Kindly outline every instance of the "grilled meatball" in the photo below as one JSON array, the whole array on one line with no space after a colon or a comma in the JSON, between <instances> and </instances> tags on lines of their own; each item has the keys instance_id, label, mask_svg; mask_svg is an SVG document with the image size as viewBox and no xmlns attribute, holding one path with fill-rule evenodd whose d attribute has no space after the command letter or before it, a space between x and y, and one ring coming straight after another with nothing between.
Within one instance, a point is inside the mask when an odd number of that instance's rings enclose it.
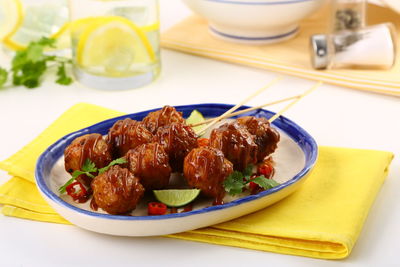
<instances>
[{"instance_id":1,"label":"grilled meatball","mask_svg":"<svg viewBox=\"0 0 400 267\"><path fill-rule=\"evenodd\" d=\"M94 200L98 207L111 214L122 214L127 213L135 209L137 204L144 194L144 189L138 178L133 175L128 169L116 165L111 167L108 171L95 177L92 183L93 195Z\"/></svg>"},{"instance_id":2,"label":"grilled meatball","mask_svg":"<svg viewBox=\"0 0 400 267\"><path fill-rule=\"evenodd\" d=\"M193 148L197 147L197 137L193 130L190 126L180 123L173 123L166 126L159 128L155 136L155 141L156 141L163 146L169 157L169 162L171 167L174 172L182 172L183 166L183 161L185 157Z\"/></svg>"},{"instance_id":3,"label":"grilled meatball","mask_svg":"<svg viewBox=\"0 0 400 267\"><path fill-rule=\"evenodd\" d=\"M274 129L270 127L270 124L266 118L256 118L252 116L246 116L237 119L237 122L247 128L248 131L254 136L254 140L258 147L258 151L257 156L258 162L263 161L265 157L271 154L276 150L280 137L279 133Z\"/></svg>"},{"instance_id":4,"label":"grilled meatball","mask_svg":"<svg viewBox=\"0 0 400 267\"><path fill-rule=\"evenodd\" d=\"M156 189L162 189L168 185L171 172L171 168L169 164L169 159L167 154L161 145L157 143L147 143L139 146L131 150L126 154L126 158L128 162L128 169L139 178L144 187L149 190Z\"/></svg>"},{"instance_id":5,"label":"grilled meatball","mask_svg":"<svg viewBox=\"0 0 400 267\"><path fill-rule=\"evenodd\" d=\"M174 122L181 123L185 123L185 119L182 116L182 112L178 112L174 107L168 106L164 106L162 109L154 112L150 112L143 120L143 122L148 130L154 134L155 134L158 128L163 126L168 125Z\"/></svg>"},{"instance_id":6,"label":"grilled meatball","mask_svg":"<svg viewBox=\"0 0 400 267\"><path fill-rule=\"evenodd\" d=\"M225 193L223 182L229 174L230 175L233 171L233 164L225 158L223 154L220 150L210 147L200 147L194 149L185 157L183 170L185 179L190 186L200 189L204 195L215 198L217 202L222 203L222 199Z\"/></svg>"},{"instance_id":7,"label":"grilled meatball","mask_svg":"<svg viewBox=\"0 0 400 267\"><path fill-rule=\"evenodd\" d=\"M148 143L152 142L153 136L151 132L145 127L144 123L133 120L129 118L125 118L127 119L117 121L110 129L107 138L108 143L109 143L112 149L112 153L114 158L118 158L124 156L129 150L134 148L142 144Z\"/></svg>"},{"instance_id":8,"label":"grilled meatball","mask_svg":"<svg viewBox=\"0 0 400 267\"><path fill-rule=\"evenodd\" d=\"M244 170L248 164L257 164L257 149L258 149L253 137L246 128L236 122L232 123L227 123L212 131L210 136L209 145L222 151L226 158L233 163L235 169L240 170Z\"/></svg>"},{"instance_id":9,"label":"grilled meatball","mask_svg":"<svg viewBox=\"0 0 400 267\"><path fill-rule=\"evenodd\" d=\"M95 134L90 134L84 135L73 140L72 142L64 151L65 170L71 174L77 170L81 170L83 165L88 158L95 164L97 168L101 168L107 166L112 160L109 146L105 140L103 139L102 135L94 133ZM91 179L83 175L81 175L78 180L89 187Z\"/></svg>"}]
</instances>

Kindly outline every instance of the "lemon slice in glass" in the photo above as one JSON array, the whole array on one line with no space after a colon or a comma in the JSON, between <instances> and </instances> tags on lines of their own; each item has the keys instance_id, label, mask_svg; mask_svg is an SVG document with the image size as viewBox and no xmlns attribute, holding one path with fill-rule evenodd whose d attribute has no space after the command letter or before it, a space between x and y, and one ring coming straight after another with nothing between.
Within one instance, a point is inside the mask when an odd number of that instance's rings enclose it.
<instances>
[{"instance_id":1,"label":"lemon slice in glass","mask_svg":"<svg viewBox=\"0 0 400 267\"><path fill-rule=\"evenodd\" d=\"M105 75L115 77L121 77L131 75L133 65L147 65L155 62L155 54L144 32L132 22L126 18L110 16L112 17L104 17L94 21L79 34L79 40L77 45L76 54L77 62L80 67L90 72L98 72Z\"/></svg>"},{"instance_id":2,"label":"lemon slice in glass","mask_svg":"<svg viewBox=\"0 0 400 267\"><path fill-rule=\"evenodd\" d=\"M24 7L24 15L20 17L22 21L17 29L8 34L3 41L7 47L13 50L20 50L25 49L30 42L38 40L42 37L47 37L54 38L63 34L61 33L67 29L66 25L68 21L68 9L66 0L54 1L53 3L41 4L35 4L33 1L31 6Z\"/></svg>"},{"instance_id":3,"label":"lemon slice in glass","mask_svg":"<svg viewBox=\"0 0 400 267\"><path fill-rule=\"evenodd\" d=\"M23 11L21 2L18 0L1 0L0 3L0 40L1 40L7 35L14 33L18 28L21 24L23 19Z\"/></svg>"},{"instance_id":4,"label":"lemon slice in glass","mask_svg":"<svg viewBox=\"0 0 400 267\"><path fill-rule=\"evenodd\" d=\"M153 192L157 200L163 203L169 207L181 207L186 205L190 203L196 199L200 192L200 190L198 189L167 189L165 190L153 190Z\"/></svg>"},{"instance_id":5,"label":"lemon slice in glass","mask_svg":"<svg viewBox=\"0 0 400 267\"><path fill-rule=\"evenodd\" d=\"M193 110L189 117L186 120L187 125L194 124L200 123L205 121L205 119L203 115L198 111L197 110ZM194 132L197 134L201 132L202 130L206 125L201 125L193 127Z\"/></svg>"}]
</instances>

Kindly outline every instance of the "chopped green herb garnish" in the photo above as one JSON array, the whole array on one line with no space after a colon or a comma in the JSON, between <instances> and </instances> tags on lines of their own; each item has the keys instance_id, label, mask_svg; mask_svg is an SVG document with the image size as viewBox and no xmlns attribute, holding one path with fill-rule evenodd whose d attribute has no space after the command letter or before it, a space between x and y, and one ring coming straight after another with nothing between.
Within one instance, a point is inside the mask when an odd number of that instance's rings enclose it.
<instances>
[{"instance_id":1,"label":"chopped green herb garnish","mask_svg":"<svg viewBox=\"0 0 400 267\"><path fill-rule=\"evenodd\" d=\"M76 178L83 174L91 178L95 178L95 175L92 174L95 173L101 174L105 172L112 166L120 164L123 164L127 162L125 158L122 157L114 160L111 162L105 167L98 169L95 165L90 159L86 159L82 167L82 170L75 170L72 174L72 178L65 183L64 185L59 188L59 192L62 194L66 192L66 187L72 183L73 183Z\"/></svg>"},{"instance_id":2,"label":"chopped green herb garnish","mask_svg":"<svg viewBox=\"0 0 400 267\"><path fill-rule=\"evenodd\" d=\"M106 167L99 169L99 174L101 174L107 171L111 166L123 164L128 162L127 161L125 158L121 157L121 158L116 159L111 162Z\"/></svg>"},{"instance_id":3,"label":"chopped green herb garnish","mask_svg":"<svg viewBox=\"0 0 400 267\"><path fill-rule=\"evenodd\" d=\"M226 178L223 184L226 192L231 195L236 195L242 193L244 187L251 182L255 183L261 187L266 190L274 187L280 184L271 179L267 179L264 175L258 176L254 178L251 178L252 173L253 165L248 165L243 172L235 171Z\"/></svg>"},{"instance_id":4,"label":"chopped green herb garnish","mask_svg":"<svg viewBox=\"0 0 400 267\"><path fill-rule=\"evenodd\" d=\"M257 184L261 187L267 190L268 189L270 189L279 185L279 183L274 180L270 179L268 179L263 175L262 175L250 180L253 182Z\"/></svg>"},{"instance_id":5,"label":"chopped green herb garnish","mask_svg":"<svg viewBox=\"0 0 400 267\"><path fill-rule=\"evenodd\" d=\"M17 51L12 61L10 71L0 67L0 89L7 82L10 72L12 79L12 84L17 86L20 85L30 88L34 88L39 86L43 75L50 66L56 66L58 70L56 74L57 78L56 83L64 85L68 85L72 82L72 78L67 75L66 70L66 64L72 64L71 60L67 58L59 56L45 54L45 48L49 47L54 48L56 40L44 37L37 41L30 42L26 49L19 51ZM53 62L53 65L49 64Z\"/></svg>"},{"instance_id":6,"label":"chopped green herb garnish","mask_svg":"<svg viewBox=\"0 0 400 267\"><path fill-rule=\"evenodd\" d=\"M243 178L244 177L242 173L238 171L235 171L231 174L230 174L224 182L223 184L226 192L227 192L231 195L234 195L242 193L242 190L245 185Z\"/></svg>"}]
</instances>

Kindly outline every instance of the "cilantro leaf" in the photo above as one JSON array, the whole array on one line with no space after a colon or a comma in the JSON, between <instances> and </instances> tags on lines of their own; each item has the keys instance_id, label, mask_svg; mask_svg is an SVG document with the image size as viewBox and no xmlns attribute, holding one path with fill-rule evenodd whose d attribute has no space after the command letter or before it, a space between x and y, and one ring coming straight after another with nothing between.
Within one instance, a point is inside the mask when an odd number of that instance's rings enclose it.
<instances>
[{"instance_id":1,"label":"cilantro leaf","mask_svg":"<svg viewBox=\"0 0 400 267\"><path fill-rule=\"evenodd\" d=\"M242 173L238 171L235 171L231 174L225 179L223 184L226 192L227 192L231 195L234 195L242 193L242 190L244 186L243 175Z\"/></svg>"},{"instance_id":2,"label":"cilantro leaf","mask_svg":"<svg viewBox=\"0 0 400 267\"><path fill-rule=\"evenodd\" d=\"M242 171L244 172L235 171L226 178L223 183L224 188L227 193L231 195L236 195L242 193L245 186L251 182L255 183L266 190L274 187L280 184L271 179L268 179L263 175L253 178L251 178L253 171L254 165L249 165Z\"/></svg>"},{"instance_id":3,"label":"cilantro leaf","mask_svg":"<svg viewBox=\"0 0 400 267\"><path fill-rule=\"evenodd\" d=\"M72 174L72 178L75 179L81 175L83 175L83 174L88 176L92 178L94 178L94 174L93 176L90 172L75 170Z\"/></svg>"},{"instance_id":4,"label":"cilantro leaf","mask_svg":"<svg viewBox=\"0 0 400 267\"><path fill-rule=\"evenodd\" d=\"M87 158L84 163L82 167L82 171L85 172L89 173L93 172L97 172L98 170L94 162L93 162L88 158Z\"/></svg>"},{"instance_id":5,"label":"cilantro leaf","mask_svg":"<svg viewBox=\"0 0 400 267\"><path fill-rule=\"evenodd\" d=\"M74 177L70 179L65 183L65 184L58 189L58 190L60 194L64 194L66 191L66 187L72 183L73 183L76 178L76 176L74 179Z\"/></svg>"},{"instance_id":6,"label":"cilantro leaf","mask_svg":"<svg viewBox=\"0 0 400 267\"><path fill-rule=\"evenodd\" d=\"M270 179L268 179L263 175L261 175L251 180L251 182L253 182L260 186L261 187L267 190L279 185L279 183L274 180Z\"/></svg>"},{"instance_id":7,"label":"cilantro leaf","mask_svg":"<svg viewBox=\"0 0 400 267\"><path fill-rule=\"evenodd\" d=\"M111 162L105 167L99 169L99 174L101 174L107 171L111 166L127 163L127 160L123 157L116 159Z\"/></svg>"},{"instance_id":8,"label":"cilantro leaf","mask_svg":"<svg viewBox=\"0 0 400 267\"><path fill-rule=\"evenodd\" d=\"M43 46L49 46L47 47L55 48L55 46L56 40L51 38L43 37L37 42Z\"/></svg>"},{"instance_id":9,"label":"cilantro leaf","mask_svg":"<svg viewBox=\"0 0 400 267\"><path fill-rule=\"evenodd\" d=\"M253 170L254 166L251 164L249 164L243 171L243 173L242 171L244 177L246 180L247 181L249 180L251 175L253 174Z\"/></svg>"},{"instance_id":10,"label":"cilantro leaf","mask_svg":"<svg viewBox=\"0 0 400 267\"><path fill-rule=\"evenodd\" d=\"M127 163L127 160L123 157L111 161L106 167L105 167L98 169L95 164L95 163L90 160L89 158L85 160L84 165L80 168L83 170L75 170L72 174L72 178L68 180L65 184L58 189L61 194L65 193L68 186L69 185L74 182L76 178L77 178L81 175L85 175L91 178L96 178L94 177L96 176L91 173L96 173L101 174L107 171L110 167L115 165Z\"/></svg>"},{"instance_id":11,"label":"cilantro leaf","mask_svg":"<svg viewBox=\"0 0 400 267\"><path fill-rule=\"evenodd\" d=\"M44 46L38 43L34 43L36 42L29 44L26 50L26 60L29 61L33 62L34 63L43 60L44 56L43 52L44 48Z\"/></svg>"},{"instance_id":12,"label":"cilantro leaf","mask_svg":"<svg viewBox=\"0 0 400 267\"><path fill-rule=\"evenodd\" d=\"M56 83L63 85L68 85L72 83L72 78L67 76L65 68L65 63L63 62L58 66L57 75L58 79L57 77Z\"/></svg>"},{"instance_id":13,"label":"cilantro leaf","mask_svg":"<svg viewBox=\"0 0 400 267\"><path fill-rule=\"evenodd\" d=\"M75 170L72 174L72 178L68 180L65 184L58 189L61 194L65 193L68 186L69 185L74 182L76 178L83 174L88 176L88 177L92 178L96 177L90 173L97 172L97 170L98 170L94 163L89 159L86 159L82 167L82 170Z\"/></svg>"},{"instance_id":14,"label":"cilantro leaf","mask_svg":"<svg viewBox=\"0 0 400 267\"><path fill-rule=\"evenodd\" d=\"M28 88L33 88L38 87L40 82L40 78L47 68L46 63L45 61L39 61L35 62L28 62L22 66L19 76L20 76L18 80L20 85L23 85Z\"/></svg>"},{"instance_id":15,"label":"cilantro leaf","mask_svg":"<svg viewBox=\"0 0 400 267\"><path fill-rule=\"evenodd\" d=\"M56 40L44 37L39 40L30 43L25 50L17 51L11 63L12 81L14 86L22 85L28 88L34 88L39 86L42 78L48 68L48 63L55 64L58 68L56 82L63 85L67 85L71 84L73 80L67 75L65 65L73 63L70 59L58 56L45 55L45 49L49 47L55 47ZM7 70L0 68L0 87L3 86L7 79Z\"/></svg>"},{"instance_id":16,"label":"cilantro leaf","mask_svg":"<svg viewBox=\"0 0 400 267\"><path fill-rule=\"evenodd\" d=\"M0 88L5 84L8 78L8 71L0 67Z\"/></svg>"}]
</instances>

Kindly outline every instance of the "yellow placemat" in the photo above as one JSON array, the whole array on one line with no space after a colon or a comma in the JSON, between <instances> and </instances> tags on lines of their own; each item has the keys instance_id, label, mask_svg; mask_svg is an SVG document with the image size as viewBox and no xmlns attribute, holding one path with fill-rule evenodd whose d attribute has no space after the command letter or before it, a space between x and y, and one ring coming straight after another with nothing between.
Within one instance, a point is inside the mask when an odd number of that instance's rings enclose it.
<instances>
[{"instance_id":1,"label":"yellow placemat","mask_svg":"<svg viewBox=\"0 0 400 267\"><path fill-rule=\"evenodd\" d=\"M400 53L397 53L397 64L390 70L334 70L316 71L311 67L309 49L309 37L313 34L326 32L329 12L326 8L320 11L312 17L303 21L300 26L300 32L295 38L281 43L259 46L252 46L227 42L218 39L210 35L207 22L199 16L192 16L184 20L163 33L161 37L161 43L163 47L201 56L234 63L242 64L265 69L272 70L313 80L319 80L334 84L352 88L400 96ZM393 22L400 31L400 16L392 10L374 5L369 5L368 12L369 25L386 22ZM400 39L397 46L400 52Z\"/></svg>"},{"instance_id":2,"label":"yellow placemat","mask_svg":"<svg viewBox=\"0 0 400 267\"><path fill-rule=\"evenodd\" d=\"M393 157L391 152L328 147L320 147L318 160L314 170L300 190L276 204L258 212L224 223L210 227L168 236L169 237L281 253L328 259L338 259L348 257L358 237L371 206L388 172L388 167ZM121 113L96 106L85 104L79 104L67 111L37 138L18 152L1 163L0 167L14 176L0 187L0 203L4 205L2 209L2 214L33 220L68 224L69 222L62 218L42 199L32 179L35 160L53 141L74 130L121 114Z\"/></svg>"}]
</instances>

